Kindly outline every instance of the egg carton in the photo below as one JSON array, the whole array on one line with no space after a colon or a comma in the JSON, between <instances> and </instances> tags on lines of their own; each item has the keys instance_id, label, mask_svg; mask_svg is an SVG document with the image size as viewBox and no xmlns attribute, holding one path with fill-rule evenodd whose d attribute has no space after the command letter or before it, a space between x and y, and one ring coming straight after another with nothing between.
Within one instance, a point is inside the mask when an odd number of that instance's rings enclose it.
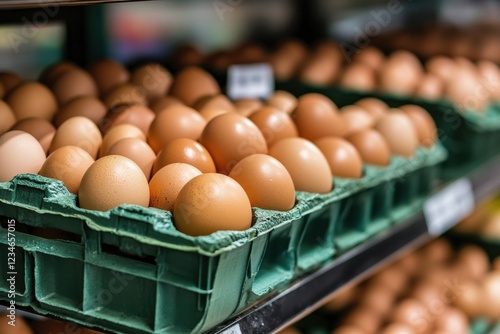
<instances>
[{"instance_id":1,"label":"egg carton","mask_svg":"<svg viewBox=\"0 0 500 334\"><path fill-rule=\"evenodd\" d=\"M407 96L401 96L385 93L359 91L336 86L319 86L293 80L285 82L276 82L276 89L288 91L297 96L312 92L326 95L340 107L353 104L362 98L371 97L377 98L385 102L391 107L397 107L408 104L415 104L427 110L436 123L440 142L444 145L450 155L443 165L441 176L445 179L452 179L463 175L500 153L499 145L500 139L500 105L490 103L484 115L473 111L461 112L452 102L445 100L431 100Z\"/></svg>"},{"instance_id":2,"label":"egg carton","mask_svg":"<svg viewBox=\"0 0 500 334\"><path fill-rule=\"evenodd\" d=\"M117 333L197 333L206 331L257 301L285 288L295 279L332 261L339 255L418 211L436 179L439 163L445 159L447 153L439 144L430 149L420 149L412 159L393 157L387 168L365 166L363 178L356 180L334 178L335 188L328 194L297 193L295 207L286 213L253 208L253 226L245 231L220 231L207 236L192 237L176 231L170 212L125 204L105 213L79 208L76 196L68 192L62 182L37 175L23 174L8 182L0 183L0 216L4 217L0 229L0 300L10 301L7 263L9 219L16 219L16 304L30 307L42 314L51 314L67 320Z\"/></svg>"}]
</instances>

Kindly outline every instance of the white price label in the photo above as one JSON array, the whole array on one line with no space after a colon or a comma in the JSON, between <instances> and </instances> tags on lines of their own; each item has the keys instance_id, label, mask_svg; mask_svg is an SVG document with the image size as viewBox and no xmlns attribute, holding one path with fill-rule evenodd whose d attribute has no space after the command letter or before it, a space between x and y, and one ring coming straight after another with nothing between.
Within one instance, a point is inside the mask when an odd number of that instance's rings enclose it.
<instances>
[{"instance_id":1,"label":"white price label","mask_svg":"<svg viewBox=\"0 0 500 334\"><path fill-rule=\"evenodd\" d=\"M242 334L242 332L239 324L236 324L222 332L221 334Z\"/></svg>"},{"instance_id":2,"label":"white price label","mask_svg":"<svg viewBox=\"0 0 500 334\"><path fill-rule=\"evenodd\" d=\"M262 64L238 65L231 66L228 71L227 94L232 100L247 98L267 98L274 92L274 79L272 67L268 64Z\"/></svg>"},{"instance_id":3,"label":"white price label","mask_svg":"<svg viewBox=\"0 0 500 334\"><path fill-rule=\"evenodd\" d=\"M475 206L475 201L471 183L469 179L463 178L449 185L427 200L424 205L424 213L428 228L429 233L432 235L440 235L453 226L472 212Z\"/></svg>"}]
</instances>

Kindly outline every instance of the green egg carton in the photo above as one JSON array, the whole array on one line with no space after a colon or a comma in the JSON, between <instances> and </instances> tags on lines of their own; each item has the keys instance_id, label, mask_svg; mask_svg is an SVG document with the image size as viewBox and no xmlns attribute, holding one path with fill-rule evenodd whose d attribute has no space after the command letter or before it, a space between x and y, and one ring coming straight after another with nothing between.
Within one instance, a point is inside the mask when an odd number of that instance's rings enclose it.
<instances>
[{"instance_id":1,"label":"green egg carton","mask_svg":"<svg viewBox=\"0 0 500 334\"><path fill-rule=\"evenodd\" d=\"M500 106L492 104L488 106L487 110L483 115L473 111L461 112L448 100L431 100L414 97L393 95L385 93L360 91L334 86L318 86L297 81L276 82L276 89L288 91L297 96L313 92L319 93L327 96L331 99L340 107L353 104L362 98L373 97L381 99L391 107L397 107L407 104L414 104L420 106L428 111L436 123L440 140L449 153L448 159L443 163L441 178L450 179L462 176L471 170L499 153L500 131Z\"/></svg>"},{"instance_id":2,"label":"green egg carton","mask_svg":"<svg viewBox=\"0 0 500 334\"><path fill-rule=\"evenodd\" d=\"M287 213L253 208L254 223L247 231L219 231L208 236L192 237L176 231L170 212L124 204L106 213L78 208L76 196L68 192L62 182L32 174L19 175L9 182L0 183L0 216L4 217L0 229L0 300L9 301L9 286L7 280L7 243L9 218L16 219L16 304L33 308L37 312L117 333L198 333L206 331L258 301L289 286L293 280L334 260L339 255L393 225L404 215L414 214L432 187L439 163L445 159L447 153L441 145L428 149L421 148L412 159L394 157L387 168L366 167L360 180L334 179L334 189L326 194L297 193L297 204Z\"/></svg>"}]
</instances>

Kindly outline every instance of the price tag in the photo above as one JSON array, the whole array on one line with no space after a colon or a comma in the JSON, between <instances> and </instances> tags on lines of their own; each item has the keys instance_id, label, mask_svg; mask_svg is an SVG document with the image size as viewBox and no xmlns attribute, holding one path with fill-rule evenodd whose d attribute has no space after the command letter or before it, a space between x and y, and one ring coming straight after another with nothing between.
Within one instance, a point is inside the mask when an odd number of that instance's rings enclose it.
<instances>
[{"instance_id":1,"label":"price tag","mask_svg":"<svg viewBox=\"0 0 500 334\"><path fill-rule=\"evenodd\" d=\"M228 71L227 94L232 100L247 98L267 98L274 92L274 79L272 67L268 64L264 64L236 65L231 66Z\"/></svg>"},{"instance_id":2,"label":"price tag","mask_svg":"<svg viewBox=\"0 0 500 334\"><path fill-rule=\"evenodd\" d=\"M236 324L227 329L220 333L223 334L242 334L242 332L239 324Z\"/></svg>"},{"instance_id":3,"label":"price tag","mask_svg":"<svg viewBox=\"0 0 500 334\"><path fill-rule=\"evenodd\" d=\"M475 206L474 196L470 180L463 178L449 185L426 201L424 205L424 213L429 233L432 235L440 235L453 226L472 212Z\"/></svg>"}]
</instances>

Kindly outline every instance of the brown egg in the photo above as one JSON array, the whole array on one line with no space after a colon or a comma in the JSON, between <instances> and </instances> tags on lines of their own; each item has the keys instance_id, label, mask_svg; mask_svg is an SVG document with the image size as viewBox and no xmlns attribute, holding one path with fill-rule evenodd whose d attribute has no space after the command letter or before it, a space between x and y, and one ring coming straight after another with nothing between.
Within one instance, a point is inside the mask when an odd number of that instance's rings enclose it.
<instances>
[{"instance_id":1,"label":"brown egg","mask_svg":"<svg viewBox=\"0 0 500 334\"><path fill-rule=\"evenodd\" d=\"M38 141L31 135L22 131L15 130L7 132L0 136L0 182L5 182L11 180L16 174L29 173L34 174L38 173L46 158L44 150Z\"/></svg>"},{"instance_id":2,"label":"brown egg","mask_svg":"<svg viewBox=\"0 0 500 334\"><path fill-rule=\"evenodd\" d=\"M295 96L288 92L282 91L275 91L272 96L267 99L266 104L277 108L282 111L288 114L291 114L298 104L298 100Z\"/></svg>"},{"instance_id":3,"label":"brown egg","mask_svg":"<svg viewBox=\"0 0 500 334\"><path fill-rule=\"evenodd\" d=\"M141 168L131 160L125 157L116 155L110 155L101 158L91 165L84 175L82 179L78 195L80 208L101 211L107 211L123 204L133 204L145 207L148 207L150 198L148 182Z\"/></svg>"},{"instance_id":4,"label":"brown egg","mask_svg":"<svg viewBox=\"0 0 500 334\"><path fill-rule=\"evenodd\" d=\"M382 323L382 318L371 310L365 307L358 307L348 313L345 317L343 321L343 325L348 325L353 326L362 330L366 334L376 334L379 328Z\"/></svg>"},{"instance_id":5,"label":"brown egg","mask_svg":"<svg viewBox=\"0 0 500 334\"><path fill-rule=\"evenodd\" d=\"M1 135L9 130L16 122L16 118L10 106L2 100L0 100L0 135Z\"/></svg>"},{"instance_id":6,"label":"brown egg","mask_svg":"<svg viewBox=\"0 0 500 334\"><path fill-rule=\"evenodd\" d=\"M355 133L371 128L375 123L373 118L370 113L361 107L357 105L349 105L340 109L341 115L344 121L345 127L345 136L349 136Z\"/></svg>"},{"instance_id":7,"label":"brown egg","mask_svg":"<svg viewBox=\"0 0 500 334\"><path fill-rule=\"evenodd\" d=\"M98 96L98 89L92 77L86 71L75 69L63 73L55 80L51 87L60 105L63 105L75 98L83 96L89 96L94 97Z\"/></svg>"},{"instance_id":8,"label":"brown egg","mask_svg":"<svg viewBox=\"0 0 500 334\"><path fill-rule=\"evenodd\" d=\"M456 63L451 58L443 56L435 56L426 61L425 67L426 71L430 74L436 75L438 77L445 83L449 81L449 80L453 78L456 70Z\"/></svg>"},{"instance_id":9,"label":"brown egg","mask_svg":"<svg viewBox=\"0 0 500 334\"><path fill-rule=\"evenodd\" d=\"M77 65L71 62L67 61L60 61L55 63L54 63L45 69L41 74L39 78L40 82L50 87L51 87L60 76L70 71L77 70L80 68Z\"/></svg>"},{"instance_id":10,"label":"brown egg","mask_svg":"<svg viewBox=\"0 0 500 334\"><path fill-rule=\"evenodd\" d=\"M102 143L102 137L98 127L88 118L80 116L76 116L69 119L59 126L52 140L49 151L51 153L62 146L71 145L77 146L88 152L94 159L96 158L100 147Z\"/></svg>"},{"instance_id":11,"label":"brown egg","mask_svg":"<svg viewBox=\"0 0 500 334\"><path fill-rule=\"evenodd\" d=\"M208 122L212 119L222 114L224 114L228 112L227 110L221 109L214 107L212 108L205 108L201 111L198 113Z\"/></svg>"},{"instance_id":12,"label":"brown egg","mask_svg":"<svg viewBox=\"0 0 500 334\"><path fill-rule=\"evenodd\" d=\"M217 51L213 53L206 57L205 62L209 68L210 68L216 71L221 72L227 71L228 67L232 64L231 53L226 51ZM189 65L193 65L195 64L191 64Z\"/></svg>"},{"instance_id":13,"label":"brown egg","mask_svg":"<svg viewBox=\"0 0 500 334\"><path fill-rule=\"evenodd\" d=\"M105 96L103 101L107 109L110 109L119 105L124 104L138 104L147 105L147 100L145 92L142 88L129 83L126 83L121 85L117 86L109 91Z\"/></svg>"},{"instance_id":14,"label":"brown egg","mask_svg":"<svg viewBox=\"0 0 500 334\"><path fill-rule=\"evenodd\" d=\"M434 327L434 320L428 313L427 309L418 301L414 299L405 299L397 305L392 314L392 321L410 326L412 328L418 333L426 333L431 332Z\"/></svg>"},{"instance_id":15,"label":"brown egg","mask_svg":"<svg viewBox=\"0 0 500 334\"><path fill-rule=\"evenodd\" d=\"M192 45L182 45L177 48L172 56L171 61L176 67L181 68L188 66L198 65L203 64L204 56L200 50L196 46Z\"/></svg>"},{"instance_id":16,"label":"brown egg","mask_svg":"<svg viewBox=\"0 0 500 334\"><path fill-rule=\"evenodd\" d=\"M161 209L173 212L174 210L174 204L182 188L192 179L197 176L202 174L202 172L193 166L185 163L173 163L163 167L156 173L154 175L149 183L150 195L150 206Z\"/></svg>"},{"instance_id":17,"label":"brown egg","mask_svg":"<svg viewBox=\"0 0 500 334\"><path fill-rule=\"evenodd\" d=\"M382 135L378 132L372 129L368 129L363 131L358 132L346 138L350 142L352 143L359 153L361 157L365 163L380 166L387 166L390 161L390 149L386 141Z\"/></svg>"},{"instance_id":18,"label":"brown egg","mask_svg":"<svg viewBox=\"0 0 500 334\"><path fill-rule=\"evenodd\" d=\"M374 71L369 66L359 62L355 62L350 65L345 69L340 77L339 84L344 87L361 91L369 91L373 90L376 86L376 76Z\"/></svg>"},{"instance_id":19,"label":"brown egg","mask_svg":"<svg viewBox=\"0 0 500 334\"><path fill-rule=\"evenodd\" d=\"M219 94L220 92L220 87L216 81L209 73L198 67L187 67L182 70L176 75L170 91L171 95L178 98L187 105L191 105L203 96Z\"/></svg>"},{"instance_id":20,"label":"brown egg","mask_svg":"<svg viewBox=\"0 0 500 334\"><path fill-rule=\"evenodd\" d=\"M326 158L328 162L333 176L347 178L361 178L363 171L363 164L361 156L352 144L344 139L336 137L323 137L313 142L321 151Z\"/></svg>"},{"instance_id":21,"label":"brown egg","mask_svg":"<svg viewBox=\"0 0 500 334\"><path fill-rule=\"evenodd\" d=\"M9 94L12 90L22 83L23 83L23 79L18 75L12 72L8 72L2 71L4 72L0 72L0 81L2 84L4 88L5 94Z\"/></svg>"},{"instance_id":22,"label":"brown egg","mask_svg":"<svg viewBox=\"0 0 500 334\"><path fill-rule=\"evenodd\" d=\"M26 132L30 134L38 140L44 150L45 153L47 153L49 149L54 136L56 131L55 127L51 123L45 119L39 118L26 118L16 123L10 130L20 130Z\"/></svg>"},{"instance_id":23,"label":"brown egg","mask_svg":"<svg viewBox=\"0 0 500 334\"><path fill-rule=\"evenodd\" d=\"M277 159L265 154L253 154L242 159L236 164L229 174L229 176L238 182L246 192L252 206L264 209L284 211L290 210L295 205L295 190L293 180L285 167Z\"/></svg>"},{"instance_id":24,"label":"brown egg","mask_svg":"<svg viewBox=\"0 0 500 334\"><path fill-rule=\"evenodd\" d=\"M409 253L400 258L400 259L397 263L398 266L409 275L412 276L416 274L417 274L421 267L422 261L418 253L414 252L409 252Z\"/></svg>"},{"instance_id":25,"label":"brown egg","mask_svg":"<svg viewBox=\"0 0 500 334\"><path fill-rule=\"evenodd\" d=\"M484 250L477 246L470 245L464 247L459 250L456 256L458 269L460 270L465 277L478 281L484 278L487 273L488 273L490 265L488 256Z\"/></svg>"},{"instance_id":26,"label":"brown egg","mask_svg":"<svg viewBox=\"0 0 500 334\"><path fill-rule=\"evenodd\" d=\"M337 328L332 331L332 334L366 334L366 332L361 329L360 329L357 327L349 325L343 325Z\"/></svg>"},{"instance_id":27,"label":"brown egg","mask_svg":"<svg viewBox=\"0 0 500 334\"><path fill-rule=\"evenodd\" d=\"M364 98L358 101L354 104L361 107L372 116L374 122L377 122L382 116L386 114L389 109L389 106L384 102L378 99L374 98Z\"/></svg>"},{"instance_id":28,"label":"brown egg","mask_svg":"<svg viewBox=\"0 0 500 334\"><path fill-rule=\"evenodd\" d=\"M345 135L346 128L344 120L338 113L335 106L332 101L318 94L308 94L299 98L297 107L292 114L292 118L296 125L300 136L312 141L327 136L336 136L341 137Z\"/></svg>"},{"instance_id":29,"label":"brown egg","mask_svg":"<svg viewBox=\"0 0 500 334\"><path fill-rule=\"evenodd\" d=\"M162 148L164 146L175 139L182 138L189 138L195 140L199 138L206 124L205 119L194 109L184 106L173 106L160 112L152 122L147 135L149 145L150 145L157 154Z\"/></svg>"},{"instance_id":30,"label":"brown egg","mask_svg":"<svg viewBox=\"0 0 500 334\"><path fill-rule=\"evenodd\" d=\"M489 98L489 93L488 91L479 80L479 75L463 68L459 68L454 73L453 79L448 82L445 92L445 97L455 104L461 111L468 111L470 110L480 112L484 112Z\"/></svg>"},{"instance_id":31,"label":"brown egg","mask_svg":"<svg viewBox=\"0 0 500 334\"><path fill-rule=\"evenodd\" d=\"M133 104L131 105L121 105L111 108L103 119L101 123L101 129L103 133L107 133L110 129L120 124L131 124L137 126L143 133L147 134L152 123L156 116L149 108L144 105L138 104Z\"/></svg>"},{"instance_id":32,"label":"brown egg","mask_svg":"<svg viewBox=\"0 0 500 334\"><path fill-rule=\"evenodd\" d=\"M457 293L454 305L464 312L468 316L471 318L479 317L482 313L484 301L482 297L482 291L477 282L467 282L461 285L459 293Z\"/></svg>"},{"instance_id":33,"label":"brown egg","mask_svg":"<svg viewBox=\"0 0 500 334\"><path fill-rule=\"evenodd\" d=\"M109 59L103 59L97 61L93 63L88 67L88 71L95 81L101 95L106 95L113 89L126 83L129 81L130 75L128 71L124 66L117 62L113 60Z\"/></svg>"},{"instance_id":34,"label":"brown egg","mask_svg":"<svg viewBox=\"0 0 500 334\"><path fill-rule=\"evenodd\" d=\"M352 59L353 61L365 64L367 66L373 70L378 71L382 66L385 60L385 55L377 48L370 46L360 49L360 52L355 54Z\"/></svg>"},{"instance_id":35,"label":"brown egg","mask_svg":"<svg viewBox=\"0 0 500 334\"><path fill-rule=\"evenodd\" d=\"M74 194L78 194L79 187L84 174L87 170L94 162L94 160L86 151L79 147L75 146L64 146L51 153L41 168L39 172L40 175L56 179L61 180L69 191Z\"/></svg>"},{"instance_id":36,"label":"brown egg","mask_svg":"<svg viewBox=\"0 0 500 334\"><path fill-rule=\"evenodd\" d=\"M81 97L77 97L61 107L56 114L54 118L54 123L56 127L57 127L65 121L70 118L76 116L82 116L86 117L90 119L96 124L100 124L104 118L107 112L107 109L101 101L95 97L87 96L83 96Z\"/></svg>"},{"instance_id":37,"label":"brown egg","mask_svg":"<svg viewBox=\"0 0 500 334\"><path fill-rule=\"evenodd\" d=\"M500 238L500 215L499 213L495 213L490 216L486 221L484 225L480 228L479 233L479 234L484 236L487 238L492 238L496 239Z\"/></svg>"},{"instance_id":38,"label":"brown egg","mask_svg":"<svg viewBox=\"0 0 500 334\"><path fill-rule=\"evenodd\" d=\"M264 105L260 100L254 99L249 99L251 98L247 99L243 99L235 101L234 104L238 113L246 117L250 115L257 110L263 107Z\"/></svg>"},{"instance_id":39,"label":"brown egg","mask_svg":"<svg viewBox=\"0 0 500 334\"><path fill-rule=\"evenodd\" d=\"M436 330L448 333L465 334L471 333L469 331L469 322L466 315L458 309L450 307L441 314L436 318Z\"/></svg>"},{"instance_id":40,"label":"brown egg","mask_svg":"<svg viewBox=\"0 0 500 334\"><path fill-rule=\"evenodd\" d=\"M99 152L100 157L107 155L107 151L113 144L122 139L127 138L138 138L146 142L146 137L144 133L140 129L135 126L131 124L121 124L116 126L111 129L104 135L102 143Z\"/></svg>"},{"instance_id":41,"label":"brown egg","mask_svg":"<svg viewBox=\"0 0 500 334\"><path fill-rule=\"evenodd\" d=\"M359 298L358 305L365 307L382 318L387 316L391 310L396 297L393 290L384 285L372 285L361 293Z\"/></svg>"},{"instance_id":42,"label":"brown egg","mask_svg":"<svg viewBox=\"0 0 500 334\"><path fill-rule=\"evenodd\" d=\"M456 279L458 272L454 268L447 265L438 265L430 266L429 262L427 269L421 272L419 278L422 282L438 286L441 288L448 289L448 288L445 284Z\"/></svg>"},{"instance_id":43,"label":"brown egg","mask_svg":"<svg viewBox=\"0 0 500 334\"><path fill-rule=\"evenodd\" d=\"M174 222L177 229L185 234L193 236L207 235L220 230L245 230L251 227L252 219L252 212L250 202L243 188L235 181L228 176L216 173L207 173L198 176L189 181L181 190L174 205Z\"/></svg>"},{"instance_id":44,"label":"brown egg","mask_svg":"<svg viewBox=\"0 0 500 334\"><path fill-rule=\"evenodd\" d=\"M57 102L55 97L51 91L45 86L36 82L27 81L17 86L7 97L6 101L12 109L18 121L27 118L43 118L51 121L57 110Z\"/></svg>"},{"instance_id":45,"label":"brown egg","mask_svg":"<svg viewBox=\"0 0 500 334\"><path fill-rule=\"evenodd\" d=\"M500 257L496 257L493 262L492 266L493 270L498 271L500 271Z\"/></svg>"},{"instance_id":46,"label":"brown egg","mask_svg":"<svg viewBox=\"0 0 500 334\"><path fill-rule=\"evenodd\" d=\"M264 136L266 143L270 146L280 140L285 138L296 137L298 136L297 128L289 115L272 106L264 106L250 115L249 118L260 130Z\"/></svg>"},{"instance_id":47,"label":"brown egg","mask_svg":"<svg viewBox=\"0 0 500 334\"><path fill-rule=\"evenodd\" d=\"M177 98L172 96L165 96L160 98L159 98L150 103L150 108L156 115L165 109L166 109L172 106L184 105L186 105Z\"/></svg>"},{"instance_id":48,"label":"brown egg","mask_svg":"<svg viewBox=\"0 0 500 334\"><path fill-rule=\"evenodd\" d=\"M392 323L385 327L381 332L381 334L417 334L417 333L412 327L405 324L396 323Z\"/></svg>"},{"instance_id":49,"label":"brown egg","mask_svg":"<svg viewBox=\"0 0 500 334\"><path fill-rule=\"evenodd\" d=\"M205 109L214 108L221 109L227 111L236 111L236 107L234 105L225 95L221 94L210 96L204 96L199 99L193 104L193 108L201 112Z\"/></svg>"},{"instance_id":50,"label":"brown egg","mask_svg":"<svg viewBox=\"0 0 500 334\"><path fill-rule=\"evenodd\" d=\"M439 238L432 241L421 249L420 253L423 259L423 263L428 265L443 264L450 260L453 254L453 251L450 245L444 238Z\"/></svg>"},{"instance_id":51,"label":"brown egg","mask_svg":"<svg viewBox=\"0 0 500 334\"><path fill-rule=\"evenodd\" d=\"M438 285L432 284L429 282L422 282L414 286L409 296L421 302L431 314L435 315L439 315L439 313L443 312L450 303L451 302L447 299L442 298L442 293L444 290Z\"/></svg>"},{"instance_id":52,"label":"brown egg","mask_svg":"<svg viewBox=\"0 0 500 334\"><path fill-rule=\"evenodd\" d=\"M110 147L107 152L107 155L120 155L128 158L135 162L142 170L145 175L147 180L149 180L151 175L153 164L156 159L155 153L146 142L138 138L125 138L118 141L111 146Z\"/></svg>"},{"instance_id":53,"label":"brown egg","mask_svg":"<svg viewBox=\"0 0 500 334\"><path fill-rule=\"evenodd\" d=\"M172 141L163 147L157 157L153 166L153 174L166 165L174 163L184 163L189 164L197 168L203 173L215 173L216 169L214 161L205 147L196 141L188 138L179 138Z\"/></svg>"},{"instance_id":54,"label":"brown egg","mask_svg":"<svg viewBox=\"0 0 500 334\"><path fill-rule=\"evenodd\" d=\"M267 62L268 58L268 54L266 50L261 46L255 43L247 43L235 49L233 53L233 64L243 64L262 63Z\"/></svg>"},{"instance_id":55,"label":"brown egg","mask_svg":"<svg viewBox=\"0 0 500 334\"><path fill-rule=\"evenodd\" d=\"M437 140L437 130L436 125L434 121L428 112L424 109L418 106L414 105L406 105L399 107L409 118L413 124L417 132L418 139L420 144L424 146L429 147L433 145Z\"/></svg>"},{"instance_id":56,"label":"brown egg","mask_svg":"<svg viewBox=\"0 0 500 334\"><path fill-rule=\"evenodd\" d=\"M396 109L391 109L387 114L380 118L375 128L384 138L389 146L391 153L405 157L409 157L413 156L419 144L418 135L414 125L409 116L406 115L403 111Z\"/></svg>"},{"instance_id":57,"label":"brown egg","mask_svg":"<svg viewBox=\"0 0 500 334\"><path fill-rule=\"evenodd\" d=\"M213 118L204 128L200 138L200 142L210 153L215 163L218 172L228 174L235 165L246 156L259 153L266 154L268 149L264 136L256 125L248 119L236 113L226 113Z\"/></svg>"},{"instance_id":58,"label":"brown egg","mask_svg":"<svg viewBox=\"0 0 500 334\"><path fill-rule=\"evenodd\" d=\"M0 317L3 321L0 321L0 333L9 334L34 334L33 330L30 327L22 317L18 315L15 316L15 326L10 325L9 322L12 321L7 313L0 313ZM45 333L40 333L43 334Z\"/></svg>"},{"instance_id":59,"label":"brown egg","mask_svg":"<svg viewBox=\"0 0 500 334\"><path fill-rule=\"evenodd\" d=\"M416 90L415 96L421 97L427 99L435 100L441 98L443 94L444 90L444 86L443 82L441 78L434 74L425 74L422 78Z\"/></svg>"},{"instance_id":60,"label":"brown egg","mask_svg":"<svg viewBox=\"0 0 500 334\"><path fill-rule=\"evenodd\" d=\"M290 174L294 183L296 191L302 191L318 193L327 193L333 188L332 174L327 160L319 149L311 142L302 138L286 138L274 144L269 150L269 155L275 158L283 164Z\"/></svg>"},{"instance_id":61,"label":"brown egg","mask_svg":"<svg viewBox=\"0 0 500 334\"><path fill-rule=\"evenodd\" d=\"M327 55L317 55L310 58L304 65L300 71L299 75L299 79L304 82L310 84L322 86L327 85L331 83L335 80L338 75L340 71L340 64L329 56Z\"/></svg>"},{"instance_id":62,"label":"brown egg","mask_svg":"<svg viewBox=\"0 0 500 334\"><path fill-rule=\"evenodd\" d=\"M379 75L380 87L383 90L392 93L407 95L412 94L415 90L420 81L423 74L422 66L417 58L412 53L405 51L396 51L390 55L390 56L380 69Z\"/></svg>"},{"instance_id":63,"label":"brown egg","mask_svg":"<svg viewBox=\"0 0 500 334\"><path fill-rule=\"evenodd\" d=\"M135 85L143 88L148 101L153 101L166 95L169 90L173 80L172 76L168 70L158 63L152 63L137 67L132 73L130 82Z\"/></svg>"},{"instance_id":64,"label":"brown egg","mask_svg":"<svg viewBox=\"0 0 500 334\"><path fill-rule=\"evenodd\" d=\"M396 294L400 294L407 289L408 282L408 278L407 273L402 270L396 266L394 265L388 267L381 270L373 276L370 280L370 284L377 286L384 286L392 291Z\"/></svg>"},{"instance_id":65,"label":"brown egg","mask_svg":"<svg viewBox=\"0 0 500 334\"><path fill-rule=\"evenodd\" d=\"M339 291L335 292L331 299L322 307L329 312L334 312L345 308L352 304L357 298L359 294L359 285L350 285L348 286L342 287Z\"/></svg>"},{"instance_id":66,"label":"brown egg","mask_svg":"<svg viewBox=\"0 0 500 334\"><path fill-rule=\"evenodd\" d=\"M495 63L488 61L481 61L477 63L477 68L480 75L480 79L483 83L483 84L487 89L491 96L493 100L497 101L500 100L500 69Z\"/></svg>"},{"instance_id":67,"label":"brown egg","mask_svg":"<svg viewBox=\"0 0 500 334\"><path fill-rule=\"evenodd\" d=\"M490 319L498 319L500 316L500 272L494 271L487 274L484 278L482 282L482 289L481 294L483 309L483 313Z\"/></svg>"}]
</instances>

